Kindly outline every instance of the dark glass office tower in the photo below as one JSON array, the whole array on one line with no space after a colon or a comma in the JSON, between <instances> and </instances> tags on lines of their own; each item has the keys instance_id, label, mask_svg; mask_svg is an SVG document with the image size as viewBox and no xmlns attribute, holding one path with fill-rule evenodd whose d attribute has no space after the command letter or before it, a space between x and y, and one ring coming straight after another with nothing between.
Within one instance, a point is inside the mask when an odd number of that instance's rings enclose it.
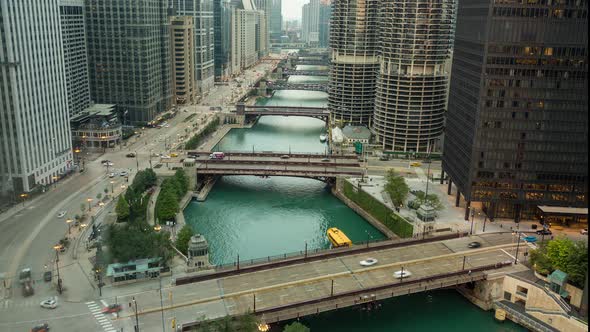
<instances>
[{"instance_id":1,"label":"dark glass office tower","mask_svg":"<svg viewBox=\"0 0 590 332\"><path fill-rule=\"evenodd\" d=\"M87 41L91 95L93 102L118 104L122 110L128 110L128 116L125 120L138 123L151 121L157 113L164 111L171 106L172 96L171 88L170 57L167 0L147 0L132 2L125 0L102 1L98 0L86 0Z\"/></svg>"},{"instance_id":2,"label":"dark glass office tower","mask_svg":"<svg viewBox=\"0 0 590 332\"><path fill-rule=\"evenodd\" d=\"M468 202L482 202L489 216L519 219L533 217L537 205L572 207L588 207L588 1L557 1L545 0L511 1L472 0L459 2L456 35L444 145L443 168Z\"/></svg>"},{"instance_id":3,"label":"dark glass office tower","mask_svg":"<svg viewBox=\"0 0 590 332\"><path fill-rule=\"evenodd\" d=\"M345 123L356 124L369 124L373 113L375 96L376 78L379 66L379 44L378 33L380 0L339 0L333 2L330 27L331 66L329 86L328 108L332 114L332 119Z\"/></svg>"},{"instance_id":4,"label":"dark glass office tower","mask_svg":"<svg viewBox=\"0 0 590 332\"><path fill-rule=\"evenodd\" d=\"M214 39L215 49L214 56L215 74L216 80L227 80L231 74L231 8L232 10L231 0L215 0L214 5Z\"/></svg>"}]
</instances>

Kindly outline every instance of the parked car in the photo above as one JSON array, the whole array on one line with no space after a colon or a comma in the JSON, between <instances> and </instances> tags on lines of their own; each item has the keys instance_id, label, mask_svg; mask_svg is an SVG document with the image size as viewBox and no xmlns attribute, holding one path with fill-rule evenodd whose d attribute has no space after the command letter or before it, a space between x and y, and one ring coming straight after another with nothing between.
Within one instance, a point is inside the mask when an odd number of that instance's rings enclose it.
<instances>
[{"instance_id":1,"label":"parked car","mask_svg":"<svg viewBox=\"0 0 590 332\"><path fill-rule=\"evenodd\" d=\"M131 158L137 157L136 156L136 154L134 153L130 153L126 154L126 157Z\"/></svg>"},{"instance_id":2,"label":"parked car","mask_svg":"<svg viewBox=\"0 0 590 332\"><path fill-rule=\"evenodd\" d=\"M44 323L34 326L31 330L31 332L47 332L49 331L49 327L48 323Z\"/></svg>"},{"instance_id":3,"label":"parked car","mask_svg":"<svg viewBox=\"0 0 590 332\"><path fill-rule=\"evenodd\" d=\"M122 171L118 173L120 174L118 175L123 176L128 176L128 172L126 171Z\"/></svg>"},{"instance_id":4,"label":"parked car","mask_svg":"<svg viewBox=\"0 0 590 332\"><path fill-rule=\"evenodd\" d=\"M409 164L411 165L409 166L414 167L420 167L422 164L419 162L413 162Z\"/></svg>"},{"instance_id":5,"label":"parked car","mask_svg":"<svg viewBox=\"0 0 590 332\"><path fill-rule=\"evenodd\" d=\"M371 266L377 264L378 260L374 258L367 258L367 259L360 261L360 265L363 266Z\"/></svg>"},{"instance_id":6,"label":"parked car","mask_svg":"<svg viewBox=\"0 0 590 332\"><path fill-rule=\"evenodd\" d=\"M468 245L468 248L477 248L481 247L481 243L476 241L472 242L471 241Z\"/></svg>"},{"instance_id":7,"label":"parked car","mask_svg":"<svg viewBox=\"0 0 590 332\"><path fill-rule=\"evenodd\" d=\"M389 157L387 155L383 155L379 157L379 160L382 161L389 161Z\"/></svg>"},{"instance_id":8,"label":"parked car","mask_svg":"<svg viewBox=\"0 0 590 332\"><path fill-rule=\"evenodd\" d=\"M57 297L51 297L41 302L40 305L43 308L49 309L53 309L57 308L58 304Z\"/></svg>"},{"instance_id":9,"label":"parked car","mask_svg":"<svg viewBox=\"0 0 590 332\"><path fill-rule=\"evenodd\" d=\"M108 174L109 178L114 178L116 175L116 173L112 172Z\"/></svg>"},{"instance_id":10,"label":"parked car","mask_svg":"<svg viewBox=\"0 0 590 332\"><path fill-rule=\"evenodd\" d=\"M330 160L330 159L326 157L327 158L322 158L321 161L324 162L329 162Z\"/></svg>"},{"instance_id":11,"label":"parked car","mask_svg":"<svg viewBox=\"0 0 590 332\"><path fill-rule=\"evenodd\" d=\"M104 314L105 313L116 313L120 311L121 311L122 308L120 304L112 304L108 306L102 309L104 310L100 311Z\"/></svg>"},{"instance_id":12,"label":"parked car","mask_svg":"<svg viewBox=\"0 0 590 332\"><path fill-rule=\"evenodd\" d=\"M413 274L410 271L406 270L399 270L401 271L397 271L393 273L394 278L398 279L410 277Z\"/></svg>"},{"instance_id":13,"label":"parked car","mask_svg":"<svg viewBox=\"0 0 590 332\"><path fill-rule=\"evenodd\" d=\"M588 230L589 229L585 228L581 230L580 229L580 233L583 235L588 235Z\"/></svg>"},{"instance_id":14,"label":"parked car","mask_svg":"<svg viewBox=\"0 0 590 332\"><path fill-rule=\"evenodd\" d=\"M111 161L109 160L103 160L102 159L101 164L105 165Z\"/></svg>"},{"instance_id":15,"label":"parked car","mask_svg":"<svg viewBox=\"0 0 590 332\"><path fill-rule=\"evenodd\" d=\"M163 159L170 159L172 158L168 155L161 155L160 158Z\"/></svg>"},{"instance_id":16,"label":"parked car","mask_svg":"<svg viewBox=\"0 0 590 332\"><path fill-rule=\"evenodd\" d=\"M537 230L536 233L538 235L552 235L552 232L548 229L543 229L541 230Z\"/></svg>"},{"instance_id":17,"label":"parked car","mask_svg":"<svg viewBox=\"0 0 590 332\"><path fill-rule=\"evenodd\" d=\"M52 271L46 271L45 273L44 271L43 278L45 282L50 282L52 279Z\"/></svg>"},{"instance_id":18,"label":"parked car","mask_svg":"<svg viewBox=\"0 0 590 332\"><path fill-rule=\"evenodd\" d=\"M59 218L63 218L67 213L67 211L65 210L61 211L60 211L57 216Z\"/></svg>"}]
</instances>

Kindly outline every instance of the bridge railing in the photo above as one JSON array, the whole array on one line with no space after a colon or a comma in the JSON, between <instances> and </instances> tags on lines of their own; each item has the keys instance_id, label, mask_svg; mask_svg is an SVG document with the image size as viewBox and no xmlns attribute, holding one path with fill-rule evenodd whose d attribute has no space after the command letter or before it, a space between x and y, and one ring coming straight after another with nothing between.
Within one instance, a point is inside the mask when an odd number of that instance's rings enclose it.
<instances>
[{"instance_id":1,"label":"bridge railing","mask_svg":"<svg viewBox=\"0 0 590 332\"><path fill-rule=\"evenodd\" d=\"M216 265L214 272L187 276L176 278L174 285L181 285L226 277L243 273L255 272L280 267L322 260L332 258L400 247L452 239L460 237L467 236L467 233L454 233L445 235L427 237L426 234L417 234L414 238L394 240L373 240L362 242L357 242L354 246L347 248L325 249L319 248L304 250L264 257L248 259L240 259L236 254L236 261L229 263Z\"/></svg>"},{"instance_id":2,"label":"bridge railing","mask_svg":"<svg viewBox=\"0 0 590 332\"><path fill-rule=\"evenodd\" d=\"M485 271L502 268L511 265L511 262L499 262L497 263L474 268L470 270L461 270L445 273L423 278L401 280L396 282L364 289L332 294L321 297L278 306L259 309L254 309L253 313L264 318L265 322L272 323L322 312L355 305L371 303L391 297L421 292L429 290L451 287L461 284L485 279ZM182 325L182 331L189 331L200 324L200 322L190 322Z\"/></svg>"}]
</instances>

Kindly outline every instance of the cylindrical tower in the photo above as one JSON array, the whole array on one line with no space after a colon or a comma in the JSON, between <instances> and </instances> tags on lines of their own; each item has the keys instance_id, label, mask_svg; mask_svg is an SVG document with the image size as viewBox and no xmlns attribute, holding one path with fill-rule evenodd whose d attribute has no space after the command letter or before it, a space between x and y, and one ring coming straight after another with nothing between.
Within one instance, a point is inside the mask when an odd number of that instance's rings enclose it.
<instances>
[{"instance_id":1,"label":"cylindrical tower","mask_svg":"<svg viewBox=\"0 0 590 332\"><path fill-rule=\"evenodd\" d=\"M377 30L380 0L338 0L332 2L332 12L330 28L331 66L328 105L334 120L340 120L346 123L369 125L374 108L376 77L379 66L378 55L378 39Z\"/></svg>"},{"instance_id":2,"label":"cylindrical tower","mask_svg":"<svg viewBox=\"0 0 590 332\"><path fill-rule=\"evenodd\" d=\"M397 0L382 2L380 31L381 39L381 54L375 101L375 111L372 127L383 150L424 152L431 151L433 144L442 136L448 88L455 19L456 0Z\"/></svg>"}]
</instances>

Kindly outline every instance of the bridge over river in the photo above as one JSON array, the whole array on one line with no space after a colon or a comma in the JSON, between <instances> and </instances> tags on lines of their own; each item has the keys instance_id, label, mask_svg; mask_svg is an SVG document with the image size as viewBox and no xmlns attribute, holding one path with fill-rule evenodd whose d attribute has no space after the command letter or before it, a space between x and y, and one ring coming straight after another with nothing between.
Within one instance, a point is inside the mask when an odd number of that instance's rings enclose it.
<instances>
[{"instance_id":1,"label":"bridge over river","mask_svg":"<svg viewBox=\"0 0 590 332\"><path fill-rule=\"evenodd\" d=\"M250 175L265 177L274 176L282 176L311 178L326 182L339 176L362 176L364 172L355 156L328 156L316 154L282 154L270 152L262 153L227 153L225 159L209 159L209 154L205 153L193 152L193 155L198 154L196 161L196 170L197 176Z\"/></svg>"},{"instance_id":2,"label":"bridge over river","mask_svg":"<svg viewBox=\"0 0 590 332\"><path fill-rule=\"evenodd\" d=\"M175 283L183 285L173 285L162 290L175 302L164 300L163 305L159 296L151 291L120 297L121 303L131 302L132 298L142 305L138 313L141 319L147 318L158 319L161 311L173 311L183 331L188 331L199 323L194 321L198 317L209 319L238 315L251 312L261 317L268 323L290 319L349 306L361 305L386 298L435 289L453 287L460 284L497 277L525 269L521 264L513 265L516 244L511 233L490 233L482 235L418 243L414 240L396 247L370 246L361 252L350 249L337 257L326 256L322 259L299 260L292 264L275 264L266 269L246 270L239 274L240 264L233 265L237 273L232 275L206 272L195 275L200 281L185 283L178 276ZM368 257L376 258L380 262L370 267L363 267L358 262ZM411 272L411 276L402 279L394 278L393 273L402 270ZM134 311L125 305L121 317L133 317ZM469 249L467 245L473 241L478 241L483 245L477 249Z\"/></svg>"}]
</instances>

